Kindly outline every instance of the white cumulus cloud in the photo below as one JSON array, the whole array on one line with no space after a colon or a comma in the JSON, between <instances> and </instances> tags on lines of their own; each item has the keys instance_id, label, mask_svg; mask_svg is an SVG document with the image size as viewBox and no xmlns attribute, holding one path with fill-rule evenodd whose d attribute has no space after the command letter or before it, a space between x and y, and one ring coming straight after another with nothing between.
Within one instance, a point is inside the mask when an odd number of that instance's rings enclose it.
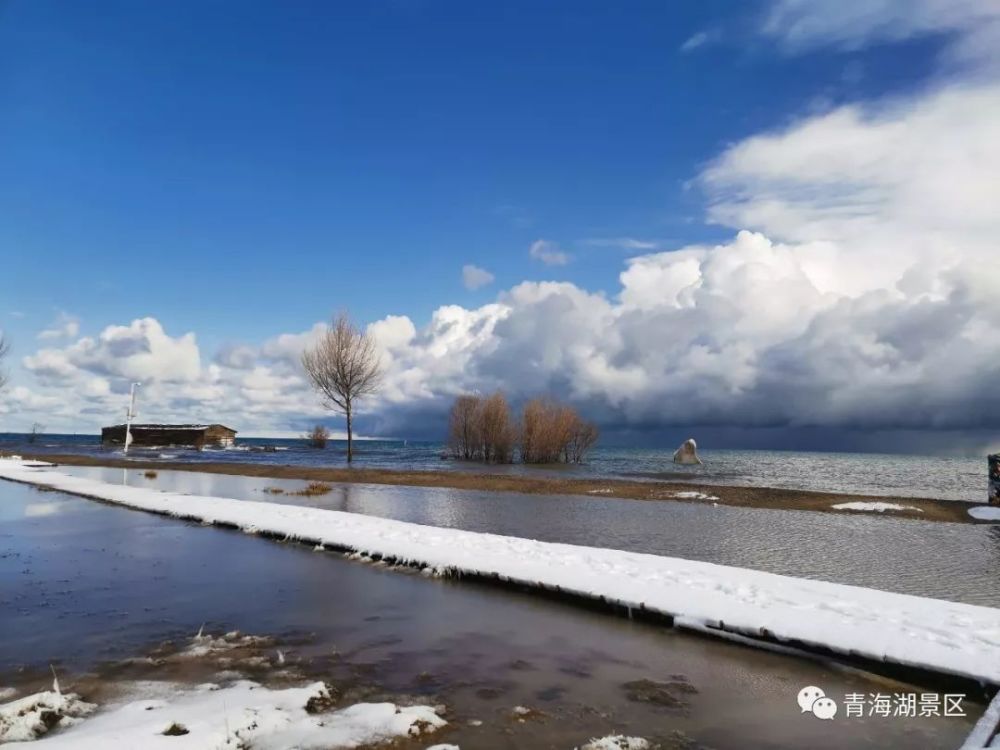
<instances>
[{"instance_id":1,"label":"white cumulus cloud","mask_svg":"<svg viewBox=\"0 0 1000 750\"><path fill-rule=\"evenodd\" d=\"M72 338L78 335L80 327L79 320L75 317L63 312L61 312L48 328L41 331L38 335L38 339L43 340L48 340L68 338Z\"/></svg>"}]
</instances>

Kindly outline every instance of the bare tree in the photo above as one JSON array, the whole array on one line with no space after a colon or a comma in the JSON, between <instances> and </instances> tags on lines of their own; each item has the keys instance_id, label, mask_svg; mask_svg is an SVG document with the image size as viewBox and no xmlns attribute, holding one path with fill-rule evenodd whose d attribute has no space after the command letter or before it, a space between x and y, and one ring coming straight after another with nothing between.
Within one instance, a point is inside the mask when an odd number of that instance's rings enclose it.
<instances>
[{"instance_id":1,"label":"bare tree","mask_svg":"<svg viewBox=\"0 0 1000 750\"><path fill-rule=\"evenodd\" d=\"M479 419L482 399L476 395L460 395L452 406L449 422L449 442L453 455L457 458L469 460L478 456L482 449Z\"/></svg>"},{"instance_id":2,"label":"bare tree","mask_svg":"<svg viewBox=\"0 0 1000 750\"><path fill-rule=\"evenodd\" d=\"M585 422L573 408L546 398L535 398L524 405L521 423L520 448L521 460L525 463L555 463L561 461L568 463L580 463L598 438L598 428L593 423Z\"/></svg>"},{"instance_id":3,"label":"bare tree","mask_svg":"<svg viewBox=\"0 0 1000 750\"><path fill-rule=\"evenodd\" d=\"M0 331L0 389L1 391L8 381L7 371L3 369L2 364L9 352L9 343L4 334Z\"/></svg>"},{"instance_id":4,"label":"bare tree","mask_svg":"<svg viewBox=\"0 0 1000 750\"><path fill-rule=\"evenodd\" d=\"M566 448L570 441L574 427L579 418L574 410L549 398L535 398L524 405L521 423L521 460L526 463L556 463L562 459L569 460Z\"/></svg>"},{"instance_id":5,"label":"bare tree","mask_svg":"<svg viewBox=\"0 0 1000 750\"><path fill-rule=\"evenodd\" d=\"M509 406L502 392L498 391L483 401L478 413L479 436L482 447L482 459L488 463L512 463L514 454L513 450L517 431L511 415Z\"/></svg>"},{"instance_id":6,"label":"bare tree","mask_svg":"<svg viewBox=\"0 0 1000 750\"><path fill-rule=\"evenodd\" d=\"M599 436L599 431L596 424L577 418L574 424L570 439L565 450L566 462L581 463L590 449L596 442Z\"/></svg>"},{"instance_id":7,"label":"bare tree","mask_svg":"<svg viewBox=\"0 0 1000 750\"><path fill-rule=\"evenodd\" d=\"M326 328L315 346L306 349L302 356L302 364L314 387L321 394L326 408L343 413L346 419L348 448L347 459L350 464L353 458L353 411L356 401L377 391L382 379L382 370L379 354L373 339L368 333L357 328L346 313L341 312Z\"/></svg>"},{"instance_id":8,"label":"bare tree","mask_svg":"<svg viewBox=\"0 0 1000 750\"><path fill-rule=\"evenodd\" d=\"M504 395L499 391L486 398L476 395L463 395L458 397L452 406L449 423L449 444L452 454L458 458L479 460L488 463L512 463L515 458L515 444L521 461L525 463L548 464L561 462L580 463L597 440L599 432L595 424L583 420L574 408L547 397L535 398L525 403L519 420L513 416Z\"/></svg>"}]
</instances>

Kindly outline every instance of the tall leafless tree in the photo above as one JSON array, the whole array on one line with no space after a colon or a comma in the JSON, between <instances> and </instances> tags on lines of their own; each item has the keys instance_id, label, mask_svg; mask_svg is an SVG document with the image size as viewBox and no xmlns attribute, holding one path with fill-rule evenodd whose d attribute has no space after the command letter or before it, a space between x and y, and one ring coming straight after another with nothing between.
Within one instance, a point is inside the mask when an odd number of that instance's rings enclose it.
<instances>
[{"instance_id":1,"label":"tall leafless tree","mask_svg":"<svg viewBox=\"0 0 1000 750\"><path fill-rule=\"evenodd\" d=\"M314 387L321 394L325 407L345 414L348 440L347 459L349 463L353 460L353 416L355 403L360 399L377 391L382 381L382 369L379 354L373 338L369 334L355 326L346 313L340 313L324 331L316 344L305 351L302 356L302 364Z\"/></svg>"}]
</instances>

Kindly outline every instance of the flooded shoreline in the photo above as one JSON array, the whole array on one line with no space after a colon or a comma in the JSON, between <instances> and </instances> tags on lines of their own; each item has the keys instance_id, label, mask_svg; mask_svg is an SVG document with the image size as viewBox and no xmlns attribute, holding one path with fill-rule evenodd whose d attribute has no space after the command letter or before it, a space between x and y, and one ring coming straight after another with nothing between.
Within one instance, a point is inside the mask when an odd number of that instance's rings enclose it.
<instances>
[{"instance_id":1,"label":"flooded shoreline","mask_svg":"<svg viewBox=\"0 0 1000 750\"><path fill-rule=\"evenodd\" d=\"M883 495L842 494L764 487L732 486L691 482L624 479L559 477L464 471L398 470L391 469L314 467L238 462L190 462L165 459L133 458L63 454L23 453L24 458L55 461L61 466L87 466L152 470L186 471L209 474L346 483L356 483L564 496L579 500L593 497L631 499L660 503L697 503L706 500L725 506L759 509L809 511L843 516L856 513L833 508L846 500L894 502L900 507L889 514L867 513L871 517L938 522L976 524L966 511L976 504L956 501Z\"/></svg>"},{"instance_id":2,"label":"flooded shoreline","mask_svg":"<svg viewBox=\"0 0 1000 750\"><path fill-rule=\"evenodd\" d=\"M447 704L454 728L439 740L476 747L572 747L615 730L666 742L683 735L690 747L747 747L747 737L787 746L878 747L894 744L946 747L957 745L974 718L923 721L861 720L843 725L833 737L813 716L800 716L793 697L802 684L823 684L829 693L891 691L892 687L870 676L833 671L818 664L689 636L647 624L615 619L542 600L344 561L342 556L261 540L7 483L0 485L3 519L0 560L6 585L2 593L8 635L0 645L0 685L52 662L71 676L142 653L161 640L190 638L204 621L209 632L237 629L294 643L288 655L330 673L328 657L336 649L339 663L358 677L354 687L396 695L425 696ZM511 718L516 705L538 711L529 722ZM693 690L668 687L673 683L689 684Z\"/></svg>"},{"instance_id":3,"label":"flooded shoreline","mask_svg":"<svg viewBox=\"0 0 1000 750\"><path fill-rule=\"evenodd\" d=\"M781 574L1000 608L1000 591L994 574L1000 557L1000 525L921 524L863 514L818 516L803 512L717 506L710 503L660 503L593 497L582 503L563 496L352 483L331 484L320 494L302 494L308 483L298 479L279 479L158 469L152 478L143 470L100 467L60 467L64 473L114 483L191 494L273 502L357 513L427 525L595 547L611 548L702 561Z\"/></svg>"},{"instance_id":4,"label":"flooded shoreline","mask_svg":"<svg viewBox=\"0 0 1000 750\"><path fill-rule=\"evenodd\" d=\"M530 478L599 480L662 481L687 485L778 488L801 492L880 497L921 497L941 500L977 503L986 499L986 468L983 456L911 455L904 454L722 449L699 444L702 465L677 465L671 459L677 444L624 447L597 445L582 464L487 464L448 459L448 446L440 442L369 439L355 442L356 460L351 468L425 473L484 474ZM227 463L314 468L343 467L346 462L346 442L332 439L323 450L314 448L304 439L263 439L240 436L235 447L197 450L180 447L133 448L129 459L182 462L186 464ZM60 455L80 455L102 460L123 458L120 450L102 447L99 435L46 435L38 437L0 433L0 450L23 455L41 453L56 461Z\"/></svg>"}]
</instances>

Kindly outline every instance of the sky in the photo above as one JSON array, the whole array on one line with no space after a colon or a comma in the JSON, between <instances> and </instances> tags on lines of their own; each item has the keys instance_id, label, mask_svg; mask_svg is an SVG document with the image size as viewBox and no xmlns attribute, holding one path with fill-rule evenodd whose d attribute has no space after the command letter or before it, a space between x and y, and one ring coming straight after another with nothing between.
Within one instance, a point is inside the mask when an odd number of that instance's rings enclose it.
<instances>
[{"instance_id":1,"label":"sky","mask_svg":"<svg viewBox=\"0 0 1000 750\"><path fill-rule=\"evenodd\" d=\"M362 405L357 428L367 435L436 439L455 395L503 389L514 402L543 392L571 402L602 426L606 442L666 446L691 434L713 446L968 452L1000 447L1000 52L1000 2L992 0L464 3L433 0L377 0L371 3L169 2L6 0L0 8L0 326L11 345L8 386L0 395L0 431L95 432L122 417L130 382L141 381L140 418L151 421L220 421L247 435L297 435L319 420L338 430L343 420L324 412L297 364L302 350L336 311L346 310L377 339L387 376L382 392Z\"/></svg>"}]
</instances>

